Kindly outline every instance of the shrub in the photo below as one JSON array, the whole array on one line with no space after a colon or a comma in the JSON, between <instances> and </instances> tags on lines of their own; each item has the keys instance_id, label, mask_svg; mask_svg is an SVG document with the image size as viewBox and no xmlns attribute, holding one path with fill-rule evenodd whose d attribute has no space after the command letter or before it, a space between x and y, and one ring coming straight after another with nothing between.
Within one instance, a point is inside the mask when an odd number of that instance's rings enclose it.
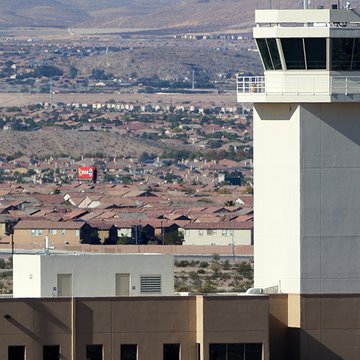
<instances>
[{"instance_id":1,"label":"shrub","mask_svg":"<svg viewBox=\"0 0 360 360\"><path fill-rule=\"evenodd\" d=\"M195 272L193 271L189 273L189 275L190 279L195 280L199 278L199 275Z\"/></svg>"},{"instance_id":2,"label":"shrub","mask_svg":"<svg viewBox=\"0 0 360 360\"><path fill-rule=\"evenodd\" d=\"M219 261L220 259L220 255L216 253L215 252L212 256L213 261Z\"/></svg>"},{"instance_id":3,"label":"shrub","mask_svg":"<svg viewBox=\"0 0 360 360\"><path fill-rule=\"evenodd\" d=\"M189 262L186 260L182 260L178 262L177 265L179 267L187 267L189 266Z\"/></svg>"},{"instance_id":4,"label":"shrub","mask_svg":"<svg viewBox=\"0 0 360 360\"><path fill-rule=\"evenodd\" d=\"M223 269L226 270L230 270L231 268L231 266L228 260L225 260L224 264L223 262Z\"/></svg>"},{"instance_id":5,"label":"shrub","mask_svg":"<svg viewBox=\"0 0 360 360\"><path fill-rule=\"evenodd\" d=\"M12 275L12 271L3 271L1 272L0 273L0 278L4 278L11 277Z\"/></svg>"}]
</instances>

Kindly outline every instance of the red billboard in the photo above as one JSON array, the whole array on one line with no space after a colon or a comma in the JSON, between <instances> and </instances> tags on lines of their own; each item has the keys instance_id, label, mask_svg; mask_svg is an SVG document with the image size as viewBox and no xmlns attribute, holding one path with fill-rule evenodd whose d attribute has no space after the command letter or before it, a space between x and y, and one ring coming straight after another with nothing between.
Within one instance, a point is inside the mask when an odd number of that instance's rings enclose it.
<instances>
[{"instance_id":1,"label":"red billboard","mask_svg":"<svg viewBox=\"0 0 360 360\"><path fill-rule=\"evenodd\" d=\"M78 179L81 180L95 180L96 178L96 168L93 166L79 166L78 171Z\"/></svg>"}]
</instances>

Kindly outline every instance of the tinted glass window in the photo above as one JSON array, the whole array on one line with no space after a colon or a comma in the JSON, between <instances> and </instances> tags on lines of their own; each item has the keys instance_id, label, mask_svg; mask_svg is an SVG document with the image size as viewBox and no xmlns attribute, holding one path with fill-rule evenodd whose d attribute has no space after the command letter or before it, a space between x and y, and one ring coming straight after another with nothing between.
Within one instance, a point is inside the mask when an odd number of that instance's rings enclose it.
<instances>
[{"instance_id":1,"label":"tinted glass window","mask_svg":"<svg viewBox=\"0 0 360 360\"><path fill-rule=\"evenodd\" d=\"M226 360L226 344L210 344L209 349L209 359L212 360Z\"/></svg>"},{"instance_id":2,"label":"tinted glass window","mask_svg":"<svg viewBox=\"0 0 360 360\"><path fill-rule=\"evenodd\" d=\"M245 343L232 343L228 344L209 344L209 359L212 360L262 360L262 344L260 343L251 344Z\"/></svg>"},{"instance_id":3,"label":"tinted glass window","mask_svg":"<svg viewBox=\"0 0 360 360\"><path fill-rule=\"evenodd\" d=\"M227 344L227 360L233 360L244 359L243 355L245 354L245 344Z\"/></svg>"},{"instance_id":4,"label":"tinted glass window","mask_svg":"<svg viewBox=\"0 0 360 360\"><path fill-rule=\"evenodd\" d=\"M121 360L136 360L137 358L137 345L135 344L122 344L121 347Z\"/></svg>"},{"instance_id":5,"label":"tinted glass window","mask_svg":"<svg viewBox=\"0 0 360 360\"><path fill-rule=\"evenodd\" d=\"M292 69L305 69L305 64L303 44L303 39L291 38L287 39L281 39L281 42L284 54L287 69L291 70Z\"/></svg>"},{"instance_id":6,"label":"tinted glass window","mask_svg":"<svg viewBox=\"0 0 360 360\"><path fill-rule=\"evenodd\" d=\"M262 358L262 344L245 344L245 355L244 359L247 360L261 360Z\"/></svg>"},{"instance_id":7,"label":"tinted glass window","mask_svg":"<svg viewBox=\"0 0 360 360\"><path fill-rule=\"evenodd\" d=\"M87 345L86 348L86 360L102 360L103 358L103 352L102 345Z\"/></svg>"},{"instance_id":8,"label":"tinted glass window","mask_svg":"<svg viewBox=\"0 0 360 360\"><path fill-rule=\"evenodd\" d=\"M54 345L50 346L44 346L43 349L43 360L59 360L60 358L60 346L58 345Z\"/></svg>"},{"instance_id":9,"label":"tinted glass window","mask_svg":"<svg viewBox=\"0 0 360 360\"><path fill-rule=\"evenodd\" d=\"M9 346L8 349L8 360L24 360L25 358L25 346Z\"/></svg>"},{"instance_id":10,"label":"tinted glass window","mask_svg":"<svg viewBox=\"0 0 360 360\"><path fill-rule=\"evenodd\" d=\"M354 70L360 70L360 39L354 39L354 46L352 64L351 69Z\"/></svg>"},{"instance_id":11,"label":"tinted glass window","mask_svg":"<svg viewBox=\"0 0 360 360\"><path fill-rule=\"evenodd\" d=\"M272 70L274 69L272 64L269 51L265 39L256 39L257 43L261 57L262 58L265 69L266 70Z\"/></svg>"},{"instance_id":12,"label":"tinted glass window","mask_svg":"<svg viewBox=\"0 0 360 360\"><path fill-rule=\"evenodd\" d=\"M326 38L305 38L305 47L306 59L307 69L326 69Z\"/></svg>"},{"instance_id":13,"label":"tinted glass window","mask_svg":"<svg viewBox=\"0 0 360 360\"><path fill-rule=\"evenodd\" d=\"M180 344L164 344L163 347L163 360L179 360L180 358Z\"/></svg>"},{"instance_id":14,"label":"tinted glass window","mask_svg":"<svg viewBox=\"0 0 360 360\"><path fill-rule=\"evenodd\" d=\"M281 70L282 68L281 64L280 57L278 50L277 44L275 39L266 39L270 55L272 62L273 68L276 70Z\"/></svg>"},{"instance_id":15,"label":"tinted glass window","mask_svg":"<svg viewBox=\"0 0 360 360\"><path fill-rule=\"evenodd\" d=\"M351 70L351 62L353 51L353 39L341 38L333 38L332 41L332 70Z\"/></svg>"}]
</instances>

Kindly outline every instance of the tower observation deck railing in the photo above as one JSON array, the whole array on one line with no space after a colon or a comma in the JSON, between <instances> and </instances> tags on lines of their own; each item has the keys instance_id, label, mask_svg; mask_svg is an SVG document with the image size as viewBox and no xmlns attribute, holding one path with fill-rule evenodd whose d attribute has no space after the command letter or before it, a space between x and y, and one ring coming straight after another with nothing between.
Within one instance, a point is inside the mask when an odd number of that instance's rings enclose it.
<instances>
[{"instance_id":1,"label":"tower observation deck railing","mask_svg":"<svg viewBox=\"0 0 360 360\"><path fill-rule=\"evenodd\" d=\"M323 95L360 95L360 76L336 76L302 75L288 75L282 77L268 76L239 76L237 79L237 91L238 97L248 94L255 97L258 95Z\"/></svg>"}]
</instances>

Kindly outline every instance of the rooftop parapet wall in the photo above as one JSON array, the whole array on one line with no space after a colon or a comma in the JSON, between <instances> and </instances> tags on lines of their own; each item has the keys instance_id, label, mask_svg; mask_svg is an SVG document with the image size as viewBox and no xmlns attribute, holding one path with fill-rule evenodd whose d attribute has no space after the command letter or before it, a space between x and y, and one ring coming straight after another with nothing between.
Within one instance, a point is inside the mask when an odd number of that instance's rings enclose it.
<instances>
[{"instance_id":1,"label":"rooftop parapet wall","mask_svg":"<svg viewBox=\"0 0 360 360\"><path fill-rule=\"evenodd\" d=\"M255 13L255 24L275 24L279 25L284 24L298 24L335 23L348 23L360 26L360 10L356 9L312 9L296 10L292 9L280 10L274 10L257 10Z\"/></svg>"}]
</instances>

